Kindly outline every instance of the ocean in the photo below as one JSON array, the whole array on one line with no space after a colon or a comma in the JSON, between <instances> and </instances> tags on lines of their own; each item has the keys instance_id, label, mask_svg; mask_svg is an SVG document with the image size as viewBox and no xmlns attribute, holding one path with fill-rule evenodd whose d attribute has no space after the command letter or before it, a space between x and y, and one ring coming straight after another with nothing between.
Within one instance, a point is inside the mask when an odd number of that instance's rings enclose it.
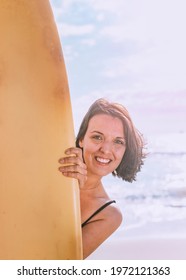
<instances>
[{"instance_id":1,"label":"ocean","mask_svg":"<svg viewBox=\"0 0 186 280\"><path fill-rule=\"evenodd\" d=\"M122 224L116 235L124 235L127 237L135 237L153 235L170 236L186 236L186 133L181 132L179 133L173 133L149 136L147 147L148 156L147 157L141 171L138 175L136 181L132 183L125 182L110 175L104 178L104 185L111 198L116 199L117 203L123 214L124 219Z\"/></svg>"}]
</instances>

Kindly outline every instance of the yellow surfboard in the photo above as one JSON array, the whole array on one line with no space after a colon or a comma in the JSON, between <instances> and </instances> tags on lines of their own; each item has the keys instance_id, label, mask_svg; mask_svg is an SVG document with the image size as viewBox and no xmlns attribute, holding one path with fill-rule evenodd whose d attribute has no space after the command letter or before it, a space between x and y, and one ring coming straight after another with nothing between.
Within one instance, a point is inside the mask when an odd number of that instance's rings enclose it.
<instances>
[{"instance_id":1,"label":"yellow surfboard","mask_svg":"<svg viewBox=\"0 0 186 280\"><path fill-rule=\"evenodd\" d=\"M0 259L82 259L82 251L80 217L79 194L78 186L75 180L63 177L58 170L58 159L62 156L65 149L74 145L74 137L71 107L67 77L60 43L52 11L48 0L0 0Z\"/></svg>"}]
</instances>

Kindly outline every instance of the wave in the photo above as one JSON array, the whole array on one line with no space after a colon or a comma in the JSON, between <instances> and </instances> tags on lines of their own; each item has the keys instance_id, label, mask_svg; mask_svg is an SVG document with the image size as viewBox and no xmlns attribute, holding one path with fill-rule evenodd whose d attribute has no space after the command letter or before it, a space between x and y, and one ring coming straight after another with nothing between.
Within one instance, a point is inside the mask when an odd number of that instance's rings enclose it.
<instances>
[{"instance_id":1,"label":"wave","mask_svg":"<svg viewBox=\"0 0 186 280\"><path fill-rule=\"evenodd\" d=\"M155 155L170 156L182 156L186 155L186 151L174 152L168 152L164 151L166 152L157 151L155 152L149 152L149 155Z\"/></svg>"}]
</instances>

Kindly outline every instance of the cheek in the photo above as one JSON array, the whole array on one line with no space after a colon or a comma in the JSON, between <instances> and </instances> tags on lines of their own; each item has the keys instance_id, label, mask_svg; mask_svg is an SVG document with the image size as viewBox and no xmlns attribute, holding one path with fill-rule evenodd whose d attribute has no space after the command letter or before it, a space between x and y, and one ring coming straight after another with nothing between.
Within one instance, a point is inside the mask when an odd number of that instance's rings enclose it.
<instances>
[{"instance_id":1,"label":"cheek","mask_svg":"<svg viewBox=\"0 0 186 280\"><path fill-rule=\"evenodd\" d=\"M122 160L125 153L126 149L122 150L124 149L120 150L119 149L116 153L116 159L117 157L118 161L122 162L120 161Z\"/></svg>"},{"instance_id":2,"label":"cheek","mask_svg":"<svg viewBox=\"0 0 186 280\"><path fill-rule=\"evenodd\" d=\"M93 152L92 147L90 145L86 146L88 145L84 145L83 148L83 156L86 162L88 159L89 159Z\"/></svg>"},{"instance_id":3,"label":"cheek","mask_svg":"<svg viewBox=\"0 0 186 280\"><path fill-rule=\"evenodd\" d=\"M97 152L97 150L99 147L90 141L87 141L85 145L85 141L83 147L83 148L85 152L91 154L89 153L94 153L96 150Z\"/></svg>"}]
</instances>

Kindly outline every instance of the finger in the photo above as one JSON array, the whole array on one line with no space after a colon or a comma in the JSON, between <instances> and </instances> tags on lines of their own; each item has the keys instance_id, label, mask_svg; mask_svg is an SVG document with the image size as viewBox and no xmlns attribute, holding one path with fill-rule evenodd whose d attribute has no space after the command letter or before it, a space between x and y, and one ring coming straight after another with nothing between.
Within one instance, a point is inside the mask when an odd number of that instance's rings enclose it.
<instances>
[{"instance_id":1,"label":"finger","mask_svg":"<svg viewBox=\"0 0 186 280\"><path fill-rule=\"evenodd\" d=\"M65 154L70 155L70 154L74 154L79 157L82 158L82 149L75 147L71 147L65 150Z\"/></svg>"},{"instance_id":2,"label":"finger","mask_svg":"<svg viewBox=\"0 0 186 280\"><path fill-rule=\"evenodd\" d=\"M72 173L70 172L78 173L82 175L87 175L87 169L80 167L82 166L76 165L68 165L70 166L65 166L59 167L59 171L63 172L61 173L65 172L69 172Z\"/></svg>"},{"instance_id":3,"label":"finger","mask_svg":"<svg viewBox=\"0 0 186 280\"><path fill-rule=\"evenodd\" d=\"M59 158L59 163L64 164L74 164L79 165L83 168L86 168L86 166L82 160L83 159L78 158L80 157L71 156L69 157L64 157L60 159Z\"/></svg>"},{"instance_id":4,"label":"finger","mask_svg":"<svg viewBox=\"0 0 186 280\"><path fill-rule=\"evenodd\" d=\"M63 165L60 167L71 166L78 166L82 169L86 170L87 173L87 168L86 164L79 159L79 158L74 157L71 157L67 158L63 158L59 160L59 163Z\"/></svg>"},{"instance_id":5,"label":"finger","mask_svg":"<svg viewBox=\"0 0 186 280\"><path fill-rule=\"evenodd\" d=\"M63 175L67 177L76 179L80 182L81 188L84 184L85 181L86 183L87 177L86 175L82 175L78 173L72 172L63 172Z\"/></svg>"}]
</instances>

